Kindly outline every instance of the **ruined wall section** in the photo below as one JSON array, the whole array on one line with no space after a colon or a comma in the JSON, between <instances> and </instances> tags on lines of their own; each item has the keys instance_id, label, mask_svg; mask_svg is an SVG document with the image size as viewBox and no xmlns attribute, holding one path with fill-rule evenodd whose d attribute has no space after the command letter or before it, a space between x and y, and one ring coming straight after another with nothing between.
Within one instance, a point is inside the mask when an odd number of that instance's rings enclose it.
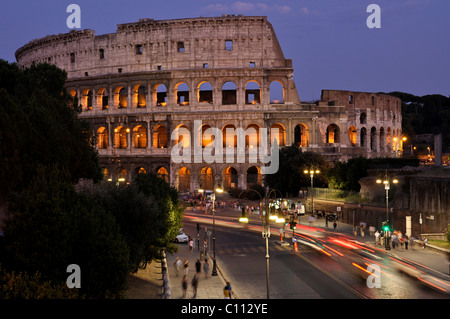
<instances>
[{"instance_id":1,"label":"ruined wall section","mask_svg":"<svg viewBox=\"0 0 450 319\"><path fill-rule=\"evenodd\" d=\"M20 66L27 67L34 63L48 62L66 70L69 78L73 78L111 74L164 70L175 70L209 68L272 68L285 67L292 63L284 57L272 26L265 17L223 16L224 17L164 20L142 19L135 23L119 24L116 33L96 36L93 30L72 31L66 34L55 35L32 41L16 51L16 58Z\"/></svg>"}]
</instances>

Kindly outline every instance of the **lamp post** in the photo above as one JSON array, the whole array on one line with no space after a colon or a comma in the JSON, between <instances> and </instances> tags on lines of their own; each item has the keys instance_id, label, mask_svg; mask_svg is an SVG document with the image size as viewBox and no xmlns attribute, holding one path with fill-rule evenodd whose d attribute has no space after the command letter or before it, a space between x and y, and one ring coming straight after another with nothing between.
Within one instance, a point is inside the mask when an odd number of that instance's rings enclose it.
<instances>
[{"instance_id":1,"label":"lamp post","mask_svg":"<svg viewBox=\"0 0 450 319\"><path fill-rule=\"evenodd\" d=\"M265 254L266 262L266 285L267 299L270 299L269 274L269 259L270 261L269 248L270 229L269 208L269 204L268 200L272 192L280 191L273 189L269 192L269 187L266 187L265 190L265 212L264 216L262 220L263 225L262 226L262 236L265 240L265 246L266 256ZM254 190L250 189L246 191L251 191L257 193L260 197L262 201L262 195ZM281 222L284 223L284 219L278 218L276 222L279 223ZM244 190L239 194L238 198L240 198L241 194L245 192Z\"/></svg>"},{"instance_id":2,"label":"lamp post","mask_svg":"<svg viewBox=\"0 0 450 319\"><path fill-rule=\"evenodd\" d=\"M388 225L387 231L385 231L385 235L386 239L385 242L385 246L386 250L389 250L390 248L387 235L386 232L390 232L389 223L389 195L390 183L397 184L398 180L394 178L395 179L390 180L386 170L384 179L377 179L376 183L380 184L383 183L385 188L386 194L386 225Z\"/></svg>"},{"instance_id":3,"label":"lamp post","mask_svg":"<svg viewBox=\"0 0 450 319\"><path fill-rule=\"evenodd\" d=\"M221 187L217 187L217 188L213 190L212 197L212 202L213 222L213 263L212 276L216 276L218 275L217 270L216 260L215 237L215 194L216 192L221 193L223 192L223 189Z\"/></svg>"},{"instance_id":4,"label":"lamp post","mask_svg":"<svg viewBox=\"0 0 450 319\"><path fill-rule=\"evenodd\" d=\"M320 170L314 170L313 168L309 168L311 169L304 170L304 174L309 174L311 179L311 191L312 209L312 215L314 215L314 202L313 185L313 179L315 174L319 174L320 172Z\"/></svg>"}]
</instances>

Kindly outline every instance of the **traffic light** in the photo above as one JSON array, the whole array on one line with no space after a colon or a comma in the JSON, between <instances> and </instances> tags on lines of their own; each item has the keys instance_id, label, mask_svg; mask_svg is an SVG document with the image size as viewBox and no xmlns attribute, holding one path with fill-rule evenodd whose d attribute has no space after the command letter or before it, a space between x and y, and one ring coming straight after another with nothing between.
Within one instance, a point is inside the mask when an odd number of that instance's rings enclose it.
<instances>
[{"instance_id":1,"label":"traffic light","mask_svg":"<svg viewBox=\"0 0 450 319\"><path fill-rule=\"evenodd\" d=\"M390 228L388 222L386 222L386 221L382 223L382 228L384 232L389 232L390 230Z\"/></svg>"},{"instance_id":2,"label":"traffic light","mask_svg":"<svg viewBox=\"0 0 450 319\"><path fill-rule=\"evenodd\" d=\"M290 225L290 229L295 229L296 228L296 224L298 224L294 221L290 221L289 223Z\"/></svg>"}]
</instances>

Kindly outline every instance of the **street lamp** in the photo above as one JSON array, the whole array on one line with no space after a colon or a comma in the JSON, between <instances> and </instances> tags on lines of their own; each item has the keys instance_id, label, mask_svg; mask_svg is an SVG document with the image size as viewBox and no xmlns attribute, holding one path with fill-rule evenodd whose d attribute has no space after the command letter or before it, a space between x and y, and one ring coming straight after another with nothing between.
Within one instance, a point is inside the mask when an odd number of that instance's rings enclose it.
<instances>
[{"instance_id":1,"label":"street lamp","mask_svg":"<svg viewBox=\"0 0 450 319\"><path fill-rule=\"evenodd\" d=\"M222 187L219 186L213 190L212 197L212 202L213 222L213 265L212 276L216 276L218 275L217 270L216 259L215 252L216 254L215 243L215 192L222 193L223 191Z\"/></svg>"},{"instance_id":2,"label":"street lamp","mask_svg":"<svg viewBox=\"0 0 450 319\"><path fill-rule=\"evenodd\" d=\"M387 169L385 175L384 179L378 179L375 181L379 184L383 183L385 188L386 194L386 225L389 225L389 195L388 195L390 187L390 183L397 184L398 182L398 180L394 178L395 179L390 180L387 173ZM386 250L389 250L390 248L387 238L389 237L387 235L385 231L385 238L386 236L385 245Z\"/></svg>"},{"instance_id":3,"label":"street lamp","mask_svg":"<svg viewBox=\"0 0 450 319\"><path fill-rule=\"evenodd\" d=\"M312 215L314 215L314 202L313 185L313 179L315 174L319 174L320 172L320 170L315 170L311 168L309 169L304 170L304 174L309 174L311 179L311 191L312 209Z\"/></svg>"},{"instance_id":4,"label":"street lamp","mask_svg":"<svg viewBox=\"0 0 450 319\"><path fill-rule=\"evenodd\" d=\"M273 189L269 192L269 187L265 187L265 212L264 217L262 220L263 225L262 226L262 236L265 240L266 254L265 256L266 260L266 283L267 299L270 299L269 275L269 258L270 260L269 251L269 243L268 241L270 237L270 220L274 220L278 223L284 223L284 218L277 217L273 219L271 215L269 218L269 202L268 200L272 192L280 191ZM246 190L248 191L252 191L256 193L260 196L261 200L263 199L260 193L251 189ZM243 191L239 194L238 199L239 199L242 193L247 191Z\"/></svg>"}]
</instances>

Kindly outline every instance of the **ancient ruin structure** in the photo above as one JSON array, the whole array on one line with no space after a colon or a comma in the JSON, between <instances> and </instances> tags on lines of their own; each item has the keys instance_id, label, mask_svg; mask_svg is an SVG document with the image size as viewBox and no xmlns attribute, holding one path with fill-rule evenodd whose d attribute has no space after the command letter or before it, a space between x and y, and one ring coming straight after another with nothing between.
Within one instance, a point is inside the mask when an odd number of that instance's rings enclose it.
<instances>
[{"instance_id":1,"label":"ancient ruin structure","mask_svg":"<svg viewBox=\"0 0 450 319\"><path fill-rule=\"evenodd\" d=\"M157 172L181 191L193 191L201 188L212 189L214 183L243 188L252 183L262 183L261 169L265 164L259 159L255 162L248 156L245 162L195 161L193 150L188 161L180 162L174 159L172 149L181 142L185 150L197 147L203 149L218 135L210 134L210 128L223 133L222 148L237 151L239 141L232 135L224 134L228 130L245 130L245 154L264 143L262 129L269 129L267 141L271 146L276 139L279 146L295 144L305 151L321 152L329 161L344 160L357 156L374 157L394 156L401 148L401 100L384 94L330 90L324 90L320 101L309 103L301 102L293 78L292 61L285 58L272 25L262 16L243 16L225 15L218 17L165 20L142 19L135 23L120 24L114 34L95 35L93 30L72 31L66 34L54 35L31 41L16 51L16 58L20 66L27 67L35 63L51 63L67 71L67 88L71 94L78 97L82 108L80 116L91 123L93 136L106 177L113 181L127 181L140 172ZM178 134L180 130L190 135ZM201 120L201 126L194 123Z\"/></svg>"}]
</instances>

